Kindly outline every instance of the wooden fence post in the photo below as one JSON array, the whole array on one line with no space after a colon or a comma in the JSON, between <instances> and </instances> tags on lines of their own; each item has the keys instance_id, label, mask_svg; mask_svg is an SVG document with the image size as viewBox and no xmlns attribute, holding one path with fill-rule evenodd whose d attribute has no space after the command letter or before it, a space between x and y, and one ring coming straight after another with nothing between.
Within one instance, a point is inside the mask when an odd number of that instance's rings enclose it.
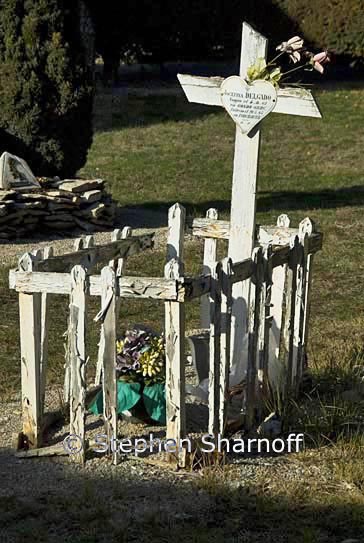
<instances>
[{"instance_id":1,"label":"wooden fence post","mask_svg":"<svg viewBox=\"0 0 364 543\"><path fill-rule=\"evenodd\" d=\"M217 259L216 255L217 249L217 239L209 238L205 238L204 243L203 273L203 275L210 275L212 270L215 265ZM201 296L200 307L200 323L202 329L210 329L210 298L209 294ZM211 208L207 211L206 218L211 219L218 220L218 212L215 208Z\"/></svg>"},{"instance_id":2,"label":"wooden fence post","mask_svg":"<svg viewBox=\"0 0 364 543\"><path fill-rule=\"evenodd\" d=\"M284 398L292 393L293 380L295 373L294 367L297 357L297 350L294 343L295 327L296 294L297 288L297 269L299 258L299 243L298 236L294 235L291 239L290 244L291 248L286 276L283 304L282 329L280 356L282 367L285 368L285 387L282 391Z\"/></svg>"},{"instance_id":3,"label":"wooden fence post","mask_svg":"<svg viewBox=\"0 0 364 543\"><path fill-rule=\"evenodd\" d=\"M269 356L268 369L269 381L275 390L281 390L285 388L286 384L285 378L286 374L286 368L282 367L282 362L280 358L280 347L282 339L283 325L282 321L283 309L283 302L288 264L284 264L273 269L272 275L273 287L271 295L271 325L269 337ZM283 214L277 218L277 227L282 228L289 228L290 224L290 220L287 215Z\"/></svg>"},{"instance_id":4,"label":"wooden fence post","mask_svg":"<svg viewBox=\"0 0 364 543\"><path fill-rule=\"evenodd\" d=\"M252 277L250 296L248 322L249 331L248 336L248 356L247 379L246 410L246 428L249 429L253 426L255 418L257 405L257 399L258 383L257 379L258 359L258 341L261 312L260 308L261 304L261 294L264 278L264 267L263 252L261 247L258 247L253 250L252 258L254 266L254 273Z\"/></svg>"},{"instance_id":5,"label":"wooden fence post","mask_svg":"<svg viewBox=\"0 0 364 543\"><path fill-rule=\"evenodd\" d=\"M132 228L128 226L125 226L122 231L120 229L116 229L113 231L111 240L112 242L128 238L132 236ZM121 277L123 274L123 270L126 262L126 258L121 258L115 261L111 261L109 265L115 269L116 275L117 277Z\"/></svg>"},{"instance_id":6,"label":"wooden fence post","mask_svg":"<svg viewBox=\"0 0 364 543\"><path fill-rule=\"evenodd\" d=\"M46 385L46 377L48 361L48 345L49 323L49 301L50 295L46 293L41 293L41 350L40 373L40 395L41 413L44 414L45 391ZM44 260L53 256L54 252L52 247L46 247L43 251L42 257Z\"/></svg>"},{"instance_id":7,"label":"wooden fence post","mask_svg":"<svg viewBox=\"0 0 364 543\"><path fill-rule=\"evenodd\" d=\"M210 321L210 340L209 385L209 422L208 429L210 434L218 435L219 431L220 421L219 422L220 399L219 380L220 382L220 367L221 331L221 276L222 262L217 262L211 273L210 308L211 312Z\"/></svg>"},{"instance_id":8,"label":"wooden fence post","mask_svg":"<svg viewBox=\"0 0 364 543\"><path fill-rule=\"evenodd\" d=\"M84 447L85 441L85 408L86 386L86 346L85 342L86 338L86 298L88 291L88 284L85 269L81 266L74 266L71 272L71 287L69 328L70 354L70 435L77 435L80 441L83 445L83 449L78 453L71 456L73 461L79 463L84 463L85 457L85 451Z\"/></svg>"},{"instance_id":9,"label":"wooden fence post","mask_svg":"<svg viewBox=\"0 0 364 543\"><path fill-rule=\"evenodd\" d=\"M102 321L101 333L102 339L101 344L103 348L100 352L100 358L102 362L102 374L104 407L104 419L106 431L108 438L108 443L112 443L112 439L117 437L117 391L116 368L116 344L117 314L117 285L115 271L110 267L104 267L101 272L102 290L101 304L102 308L97 319ZM116 465L118 461L118 454L116 449L112 451L113 455L113 463Z\"/></svg>"},{"instance_id":10,"label":"wooden fence post","mask_svg":"<svg viewBox=\"0 0 364 543\"><path fill-rule=\"evenodd\" d=\"M298 343L297 366L296 393L298 391L304 369L306 355L305 350L307 342L308 319L309 307L309 292L312 275L312 259L313 255L308 255L308 238L314 231L314 226L312 222L308 217L299 223L299 240L301 247L301 261L297 271L297 291L296 310L298 314L296 317L296 334L298 337Z\"/></svg>"},{"instance_id":11,"label":"wooden fence post","mask_svg":"<svg viewBox=\"0 0 364 543\"><path fill-rule=\"evenodd\" d=\"M166 352L166 385L167 439L174 439L177 443L186 433L185 411L185 350L184 346L185 338L185 317L184 304L179 302L169 302L165 302L165 330ZM183 265L183 248L185 224L185 209L177 203L169 209L168 221L169 225L169 232L167 246L167 259L165 269L165 279L178 279L182 277L184 272ZM179 456L179 462L183 462L183 450Z\"/></svg>"},{"instance_id":12,"label":"wooden fence post","mask_svg":"<svg viewBox=\"0 0 364 543\"><path fill-rule=\"evenodd\" d=\"M263 274L263 283L260 294L260 314L258 336L258 369L257 373L259 402L258 409L262 411L264 399L267 397L269 389L269 378L268 374L269 356L269 346L270 330L272 318L270 314L271 308L272 278L272 246L268 245L264 250L263 259L263 263L264 269L257 272Z\"/></svg>"},{"instance_id":13,"label":"wooden fence post","mask_svg":"<svg viewBox=\"0 0 364 543\"><path fill-rule=\"evenodd\" d=\"M22 410L23 432L27 447L32 448L39 448L42 443L42 412L40 375L41 357L41 295L37 293L33 294L27 294L20 292L19 298L20 333L21 355ZM36 257L30 254L25 254L19 261L19 269L29 272L33 271L36 267Z\"/></svg>"},{"instance_id":14,"label":"wooden fence post","mask_svg":"<svg viewBox=\"0 0 364 543\"><path fill-rule=\"evenodd\" d=\"M104 343L105 339L105 335L101 331L100 338L98 358L97 362L95 380L95 386L101 385L102 380L102 376L103 360L105 347ZM121 239L126 239L132 235L132 229L129 227L124 227L122 231L119 229L115 229L112 234L111 239L112 242L117 241ZM126 259L122 258L117 260L113 260L109 262L109 266L114 269L117 278L122 276L125 265ZM120 309L121 299L117 294L116 299L116 306L115 310L118 319L120 313Z\"/></svg>"},{"instance_id":15,"label":"wooden fence post","mask_svg":"<svg viewBox=\"0 0 364 543\"><path fill-rule=\"evenodd\" d=\"M71 346L71 342L68 337L70 330L70 323L68 319L68 326L67 331L65 334L67 341L66 340L65 364L64 393L64 400L67 404L70 400L71 378L71 354L70 350ZM92 235L88 235L88 236L76 239L74 243L74 250L77 251L95 246L94 239Z\"/></svg>"},{"instance_id":16,"label":"wooden fence post","mask_svg":"<svg viewBox=\"0 0 364 543\"><path fill-rule=\"evenodd\" d=\"M221 290L221 325L220 348L220 374L219 389L220 393L219 410L219 433L223 434L225 430L227 415L227 393L229 386L229 378L231 354L230 350L231 332L232 304L232 283L231 279L232 271L232 262L230 258L226 258L222 261L222 265L219 269L220 273L219 281Z\"/></svg>"}]
</instances>

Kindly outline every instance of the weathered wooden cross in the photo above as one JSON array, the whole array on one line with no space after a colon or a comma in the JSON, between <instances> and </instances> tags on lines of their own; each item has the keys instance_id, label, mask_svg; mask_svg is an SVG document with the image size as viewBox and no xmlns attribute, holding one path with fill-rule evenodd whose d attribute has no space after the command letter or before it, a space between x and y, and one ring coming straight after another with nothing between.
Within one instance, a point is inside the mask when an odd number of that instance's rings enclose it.
<instances>
[{"instance_id":1,"label":"weathered wooden cross","mask_svg":"<svg viewBox=\"0 0 364 543\"><path fill-rule=\"evenodd\" d=\"M247 86L241 79L246 80L248 68L256 63L258 58L267 58L267 39L247 24L243 23L240 69L240 78L234 76L225 80L219 77L201 77L178 74L178 78L189 102L225 107L237 124L236 134L231 206L229 248L229 256L235 262L250 258L255 242L255 223L257 182L260 136L260 122L253 127L257 114L261 119L270 112L321 118L321 114L313 97L309 90L298 88L284 88L273 94L265 93L263 87L259 89L261 93L257 101L253 89L249 96L253 100L239 103L239 85L243 86L246 93ZM235 384L243 378L246 370L247 360L243 353L248 351L245 347L247 339L247 311L249 299L249 285L245 282L235 284L233 290L232 329L231 345L232 349L230 383ZM249 123L253 126L251 130Z\"/></svg>"}]
</instances>

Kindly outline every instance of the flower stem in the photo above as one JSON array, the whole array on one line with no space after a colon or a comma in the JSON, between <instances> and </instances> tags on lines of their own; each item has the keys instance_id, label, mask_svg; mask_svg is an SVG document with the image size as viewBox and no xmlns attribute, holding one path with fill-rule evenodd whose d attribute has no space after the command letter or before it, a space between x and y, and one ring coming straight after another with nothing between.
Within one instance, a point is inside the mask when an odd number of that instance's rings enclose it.
<instances>
[{"instance_id":1,"label":"flower stem","mask_svg":"<svg viewBox=\"0 0 364 543\"><path fill-rule=\"evenodd\" d=\"M285 52L284 50L283 52L281 52L277 55L270 61L268 62L266 66L269 66L275 63Z\"/></svg>"},{"instance_id":2,"label":"flower stem","mask_svg":"<svg viewBox=\"0 0 364 543\"><path fill-rule=\"evenodd\" d=\"M307 63L303 65L301 65L286 72L282 73L282 77L292 73L301 69L303 69L307 66L311 64Z\"/></svg>"}]
</instances>

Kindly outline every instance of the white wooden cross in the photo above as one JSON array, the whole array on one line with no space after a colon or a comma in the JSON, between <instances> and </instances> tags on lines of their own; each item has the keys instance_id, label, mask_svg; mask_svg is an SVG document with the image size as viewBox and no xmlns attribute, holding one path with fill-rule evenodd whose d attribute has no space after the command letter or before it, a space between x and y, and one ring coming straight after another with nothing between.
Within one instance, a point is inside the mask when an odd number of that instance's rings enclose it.
<instances>
[{"instance_id":1,"label":"white wooden cross","mask_svg":"<svg viewBox=\"0 0 364 543\"><path fill-rule=\"evenodd\" d=\"M236 134L230 222L229 255L234 262L240 261L251 257L255 241L255 223L257 182L260 136L260 129L259 124L248 133L244 134L238 125L236 129ZM232 329L231 347L232 351L230 382L233 386L245 376L247 361L244 355L247 338L247 311L249 299L249 287L248 282L234 284L233 292ZM221 88L224 79L220 77L201 77L178 74L178 78L189 102L218 106L223 106ZM320 112L314 99L309 90L298 88L286 88L278 90L273 112L311 117L321 118ZM267 58L267 39L247 24L243 22L241 59L240 64L240 77L246 80L248 68L256 63L258 58Z\"/></svg>"}]
</instances>

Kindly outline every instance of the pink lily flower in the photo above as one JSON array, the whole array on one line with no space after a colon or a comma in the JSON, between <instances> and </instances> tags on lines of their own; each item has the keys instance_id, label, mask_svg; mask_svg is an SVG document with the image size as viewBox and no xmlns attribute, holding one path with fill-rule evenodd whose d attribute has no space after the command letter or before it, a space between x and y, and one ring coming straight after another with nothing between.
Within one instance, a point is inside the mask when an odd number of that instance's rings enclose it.
<instances>
[{"instance_id":1,"label":"pink lily flower","mask_svg":"<svg viewBox=\"0 0 364 543\"><path fill-rule=\"evenodd\" d=\"M295 63L299 62L301 60L301 56L300 51L302 50L304 41L300 36L295 36L291 38L286 42L282 42L278 47L277 45L276 50L281 52L285 52L289 54L291 60Z\"/></svg>"},{"instance_id":2,"label":"pink lily flower","mask_svg":"<svg viewBox=\"0 0 364 543\"><path fill-rule=\"evenodd\" d=\"M312 57L312 61L313 68L322 74L324 71L323 64L329 63L330 59L330 58L326 50L322 52L317 54Z\"/></svg>"}]
</instances>

